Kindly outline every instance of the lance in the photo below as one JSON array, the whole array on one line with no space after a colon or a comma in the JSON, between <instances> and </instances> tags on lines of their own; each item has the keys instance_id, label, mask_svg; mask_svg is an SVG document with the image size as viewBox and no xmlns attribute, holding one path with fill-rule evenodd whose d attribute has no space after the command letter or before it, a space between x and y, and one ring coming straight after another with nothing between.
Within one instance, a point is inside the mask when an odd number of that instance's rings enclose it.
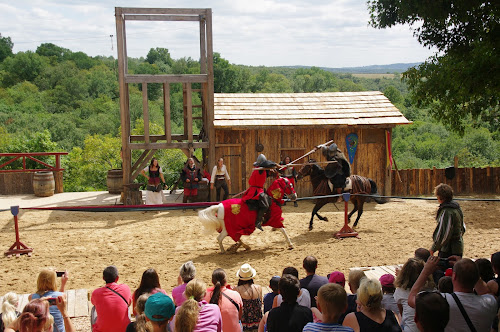
<instances>
[{"instance_id":1,"label":"lance","mask_svg":"<svg viewBox=\"0 0 500 332\"><path fill-rule=\"evenodd\" d=\"M306 157L310 155L315 152L323 146L327 146L334 142L334 140L331 140L323 144L317 146L313 149L307 153L300 157L292 161L288 164L284 165L278 169L280 170L292 164L293 164L301 159Z\"/></svg>"}]
</instances>

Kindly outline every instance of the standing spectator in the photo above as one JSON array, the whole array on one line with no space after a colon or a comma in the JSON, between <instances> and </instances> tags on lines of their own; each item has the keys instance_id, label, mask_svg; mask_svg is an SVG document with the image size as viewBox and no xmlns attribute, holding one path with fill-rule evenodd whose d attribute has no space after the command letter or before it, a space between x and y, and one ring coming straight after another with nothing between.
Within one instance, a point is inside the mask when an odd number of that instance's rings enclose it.
<instances>
[{"instance_id":1,"label":"standing spectator","mask_svg":"<svg viewBox=\"0 0 500 332\"><path fill-rule=\"evenodd\" d=\"M444 332L445 328L449 321L449 315L450 315L448 302L439 294L434 292L423 292L416 297L415 320L416 324L420 332Z\"/></svg>"},{"instance_id":2,"label":"standing spectator","mask_svg":"<svg viewBox=\"0 0 500 332\"><path fill-rule=\"evenodd\" d=\"M225 332L241 332L240 320L243 312L243 302L239 293L231 289L227 282L227 277L225 271L221 268L215 269L212 274L212 282L214 286L208 288L204 299L209 303L218 305L220 309L222 318L223 327Z\"/></svg>"},{"instance_id":3,"label":"standing spectator","mask_svg":"<svg viewBox=\"0 0 500 332\"><path fill-rule=\"evenodd\" d=\"M356 332L374 331L387 332L394 332L401 331L401 328L393 312L382 307L381 303L383 296L380 282L375 279L363 279L358 290L358 298L357 302L360 307L359 312L353 312L348 314L343 321L343 325L350 327Z\"/></svg>"},{"instance_id":4,"label":"standing spectator","mask_svg":"<svg viewBox=\"0 0 500 332\"><path fill-rule=\"evenodd\" d=\"M357 311L357 291L362 279L366 277L365 273L361 270L350 270L348 277L348 284L350 288L352 294L349 294L347 298L347 303L348 303L346 311L343 313L339 319L339 323L342 324L343 321L347 314Z\"/></svg>"},{"instance_id":5,"label":"standing spectator","mask_svg":"<svg viewBox=\"0 0 500 332\"><path fill-rule=\"evenodd\" d=\"M240 268L235 275L239 278L238 285L235 289L241 296L243 303L243 314L241 318L243 329L245 331L249 331L257 329L262 318L262 287L258 285L254 284L254 278L256 275L256 270L252 268L249 264L245 263Z\"/></svg>"},{"instance_id":6,"label":"standing spectator","mask_svg":"<svg viewBox=\"0 0 500 332\"><path fill-rule=\"evenodd\" d=\"M0 332L3 332L5 328L9 326L20 314L17 310L18 303L19 297L16 293L12 292L8 292L3 296L0 311L1 311L0 316Z\"/></svg>"},{"instance_id":7,"label":"standing spectator","mask_svg":"<svg viewBox=\"0 0 500 332\"><path fill-rule=\"evenodd\" d=\"M491 295L485 293L489 290L479 288L473 289L480 279L477 267L473 261L469 259L461 259L457 256L453 256L449 259L460 259L454 263L452 278L454 293L450 294L442 294L448 303L450 308L450 319L446 327L445 331L450 332L470 332L474 327L477 332L490 331L494 318L497 314L498 307L496 299ZM414 308L416 304L416 297L428 278L438 266L439 258L435 256L431 256L426 263L420 275L411 290L408 299L408 304ZM474 294L475 289L478 294ZM463 306L463 311L459 308Z\"/></svg>"},{"instance_id":8,"label":"standing spectator","mask_svg":"<svg viewBox=\"0 0 500 332\"><path fill-rule=\"evenodd\" d=\"M299 290L299 294L297 298L297 303L308 308L311 308L311 297L309 292L306 288L302 288ZM288 267L284 268L282 273L282 277L287 274L288 274L292 275L298 279L298 270L294 267ZM276 296L273 302L273 308L280 306L283 300L283 299L280 293L278 296Z\"/></svg>"},{"instance_id":9,"label":"standing spectator","mask_svg":"<svg viewBox=\"0 0 500 332\"><path fill-rule=\"evenodd\" d=\"M295 189L295 183L297 178L297 174L294 167L290 165L279 169L280 174L284 177L288 179ZM280 165L287 165L291 163L291 158L287 155L281 163L280 161ZM298 205L297 201L294 201L294 207L298 207ZM286 206L286 201L285 204Z\"/></svg>"},{"instance_id":10,"label":"standing spectator","mask_svg":"<svg viewBox=\"0 0 500 332\"><path fill-rule=\"evenodd\" d=\"M130 322L128 312L128 308L132 301L132 298L129 286L125 284L118 284L119 277L117 268L114 266L107 266L103 272L103 280L106 282L105 286L92 291L91 302L94 306L97 315L97 319L91 318L92 328L92 332L121 332L125 330Z\"/></svg>"},{"instance_id":11,"label":"standing spectator","mask_svg":"<svg viewBox=\"0 0 500 332\"><path fill-rule=\"evenodd\" d=\"M279 284L280 276L274 276L270 279L269 286L272 291L264 296L263 303L264 301L264 314L270 310L272 309L273 302L275 297L279 295Z\"/></svg>"},{"instance_id":12,"label":"standing spectator","mask_svg":"<svg viewBox=\"0 0 500 332\"><path fill-rule=\"evenodd\" d=\"M146 205L156 205L163 204L163 188L160 182L160 178L163 183L165 183L165 181L162 169L159 165L156 158L152 158L150 165L144 168L140 173L147 178L148 184L147 182L146 201Z\"/></svg>"},{"instance_id":13,"label":"standing spectator","mask_svg":"<svg viewBox=\"0 0 500 332\"><path fill-rule=\"evenodd\" d=\"M186 287L188 282L194 279L196 274L196 269L192 261L188 261L183 264L180 268L178 279L178 285L172 291L172 297L176 306L177 307L181 306L186 299L187 299L184 293Z\"/></svg>"},{"instance_id":14,"label":"standing spectator","mask_svg":"<svg viewBox=\"0 0 500 332\"><path fill-rule=\"evenodd\" d=\"M133 314L136 315L135 309L137 300L141 295L147 293L154 294L160 292L167 295L166 291L161 288L158 275L155 269L151 268L144 271L142 275L141 281L139 286L134 292L132 297L133 301L132 303L133 307Z\"/></svg>"},{"instance_id":15,"label":"standing spectator","mask_svg":"<svg viewBox=\"0 0 500 332\"><path fill-rule=\"evenodd\" d=\"M175 332L222 332L222 319L220 310L218 305L208 303L204 299L206 292L206 285L201 280L193 279L187 284L185 292L187 299L182 305L176 309L176 314L174 320Z\"/></svg>"},{"instance_id":16,"label":"standing spectator","mask_svg":"<svg viewBox=\"0 0 500 332\"><path fill-rule=\"evenodd\" d=\"M150 321L153 328L153 332L165 332L170 331L168 328L168 324L172 319L174 315L175 311L175 305L170 297L162 293L157 293L150 296L147 300L145 304L144 314L145 314L147 320Z\"/></svg>"},{"instance_id":17,"label":"standing spectator","mask_svg":"<svg viewBox=\"0 0 500 332\"><path fill-rule=\"evenodd\" d=\"M399 309L395 301L394 296L395 289L394 284L395 279L393 275L389 274L383 274L379 279L382 286L382 290L383 294L382 304L383 308L393 311L397 315L401 314L400 313Z\"/></svg>"},{"instance_id":18,"label":"standing spectator","mask_svg":"<svg viewBox=\"0 0 500 332\"><path fill-rule=\"evenodd\" d=\"M133 309L135 313L135 322L130 322L127 327L125 332L152 332L147 325L147 321L145 313L144 313L146 301L152 295L149 293L144 293L137 298L135 305Z\"/></svg>"},{"instance_id":19,"label":"standing spectator","mask_svg":"<svg viewBox=\"0 0 500 332\"><path fill-rule=\"evenodd\" d=\"M306 256L303 261L303 267L306 272L307 277L300 279L300 283L301 287L307 289L310 295L311 301L311 306L316 308L316 302L315 298L320 287L328 283L328 278L315 274L317 267L318 263L317 259L313 256Z\"/></svg>"},{"instance_id":20,"label":"standing spectator","mask_svg":"<svg viewBox=\"0 0 500 332\"><path fill-rule=\"evenodd\" d=\"M181 172L181 179L184 183L184 190L183 203L187 203L189 199L192 203L198 195L198 191L199 181L203 178L200 169L196 165L193 158L189 158L186 165Z\"/></svg>"},{"instance_id":21,"label":"standing spectator","mask_svg":"<svg viewBox=\"0 0 500 332\"><path fill-rule=\"evenodd\" d=\"M56 272L52 270L42 270L39 274L37 280L37 290L35 294L31 294L28 298L29 300L43 298L56 298L64 294L65 286L68 280L68 275L66 272L62 275L61 280L61 285L58 292L56 289L57 288L56 281ZM57 306L53 305L49 309L50 313L54 318L53 332L65 332L64 324L64 320L62 315L60 311Z\"/></svg>"},{"instance_id":22,"label":"standing spectator","mask_svg":"<svg viewBox=\"0 0 500 332\"><path fill-rule=\"evenodd\" d=\"M302 331L305 325L310 322L313 322L313 318L311 310L309 308L302 306L297 303L297 297L300 291L300 282L294 275L286 274L281 277L279 284L279 290L283 300L280 306L272 309L269 312L267 320L267 331L272 332L297 332Z\"/></svg>"},{"instance_id":23,"label":"standing spectator","mask_svg":"<svg viewBox=\"0 0 500 332\"><path fill-rule=\"evenodd\" d=\"M437 225L433 234L433 244L430 250L432 256L434 252L439 251L438 257L442 258L447 258L453 255L462 257L464 248L463 238L466 228L463 219L463 213L458 203L453 200L453 190L449 185L441 183L434 189L434 193L437 199L440 204L436 216Z\"/></svg>"},{"instance_id":24,"label":"standing spectator","mask_svg":"<svg viewBox=\"0 0 500 332\"><path fill-rule=\"evenodd\" d=\"M231 180L226 167L224 163L224 159L222 157L218 159L217 165L213 169L210 182L211 184L211 189L214 189L214 184L216 189L216 200L220 202L220 197L221 189L225 190L224 191L223 200L227 200L229 193L228 185L231 186Z\"/></svg>"},{"instance_id":25,"label":"standing spectator","mask_svg":"<svg viewBox=\"0 0 500 332\"><path fill-rule=\"evenodd\" d=\"M345 310L347 306L347 295L344 288L338 284L334 283L330 283L325 285L324 285L319 289L317 303L322 315L322 322L307 323L303 330L305 332L353 332L353 329L348 327L344 327L338 324L339 317Z\"/></svg>"}]
</instances>

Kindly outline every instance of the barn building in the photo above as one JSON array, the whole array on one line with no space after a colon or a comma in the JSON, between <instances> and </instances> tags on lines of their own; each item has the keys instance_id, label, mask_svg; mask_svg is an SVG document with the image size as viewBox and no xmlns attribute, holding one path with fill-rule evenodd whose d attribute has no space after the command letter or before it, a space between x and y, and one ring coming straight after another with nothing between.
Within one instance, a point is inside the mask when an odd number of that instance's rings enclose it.
<instances>
[{"instance_id":1,"label":"barn building","mask_svg":"<svg viewBox=\"0 0 500 332\"><path fill-rule=\"evenodd\" d=\"M214 94L215 158L223 157L233 180L230 193L238 193L246 189L253 164L259 153L264 153L268 159L278 162L288 155L292 160L301 156L310 151L316 146L333 139L349 161L349 154L346 139L349 134L356 139L350 141L351 149L357 147L351 164L352 173L371 178L376 182L380 194L390 194L391 182L389 156L390 133L396 125L412 123L380 92L376 91L356 92L302 93L251 93ZM299 197L312 196L312 186L308 178L297 183L296 187ZM318 150L310 156L319 161L327 161Z\"/></svg>"}]
</instances>

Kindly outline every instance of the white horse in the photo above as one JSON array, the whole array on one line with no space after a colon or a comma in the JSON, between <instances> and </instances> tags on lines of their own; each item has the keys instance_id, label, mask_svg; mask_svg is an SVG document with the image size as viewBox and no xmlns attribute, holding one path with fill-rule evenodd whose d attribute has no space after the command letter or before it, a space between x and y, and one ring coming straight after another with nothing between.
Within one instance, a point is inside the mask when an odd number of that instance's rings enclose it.
<instances>
[{"instance_id":1,"label":"white horse","mask_svg":"<svg viewBox=\"0 0 500 332\"><path fill-rule=\"evenodd\" d=\"M233 223L237 221L238 225L233 224L228 225L232 232L231 236L236 243L228 250L235 251L242 245L247 251L251 248L240 240L241 235L249 235L254 231L255 227L256 211L249 210L247 204L240 199L229 199L198 212L198 215L205 229L204 233L211 233L216 231L220 234L217 237L221 252L225 252L222 242L225 237L229 235L226 229L226 223ZM272 198L272 203L270 208L271 214L269 220L264 223L263 226L269 226L279 229L284 236L288 244L288 249L293 249L293 245L282 223L283 218L281 217L282 213L280 203L285 194L292 201L296 199L296 193L291 183L285 178L280 177L274 181L267 191L268 195ZM230 212L233 216L226 216L226 210ZM238 218L234 217L238 214Z\"/></svg>"}]
</instances>

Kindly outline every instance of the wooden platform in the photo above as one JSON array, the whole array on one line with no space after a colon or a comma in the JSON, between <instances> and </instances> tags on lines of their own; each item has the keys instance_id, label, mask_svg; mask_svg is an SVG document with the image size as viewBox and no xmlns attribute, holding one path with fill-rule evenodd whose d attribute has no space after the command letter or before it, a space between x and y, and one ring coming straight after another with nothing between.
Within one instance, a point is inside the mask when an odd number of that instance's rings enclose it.
<instances>
[{"instance_id":1,"label":"wooden platform","mask_svg":"<svg viewBox=\"0 0 500 332\"><path fill-rule=\"evenodd\" d=\"M350 268L350 270L362 270L368 278L373 278L379 280L380 277L385 274L390 274L394 276L396 276L396 269L402 267L402 263L398 265L377 266L373 267L358 267Z\"/></svg>"},{"instance_id":2,"label":"wooden platform","mask_svg":"<svg viewBox=\"0 0 500 332\"><path fill-rule=\"evenodd\" d=\"M67 308L68 314L71 318L78 317L89 317L89 308L88 293L87 289L77 289L75 290L68 290L64 292L66 296L67 302ZM22 294L19 298L18 309L17 309L20 313L28 302L28 298L30 294ZM0 297L0 304L2 301L3 297Z\"/></svg>"}]
</instances>

